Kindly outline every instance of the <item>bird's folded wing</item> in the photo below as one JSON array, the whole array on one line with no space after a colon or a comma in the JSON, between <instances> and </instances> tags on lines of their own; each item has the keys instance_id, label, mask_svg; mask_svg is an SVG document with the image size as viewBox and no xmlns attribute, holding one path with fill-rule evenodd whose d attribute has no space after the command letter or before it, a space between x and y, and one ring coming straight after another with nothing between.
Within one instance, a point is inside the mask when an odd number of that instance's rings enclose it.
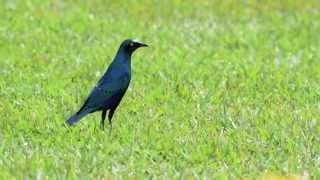
<instances>
[{"instance_id":1,"label":"bird's folded wing","mask_svg":"<svg viewBox=\"0 0 320 180\"><path fill-rule=\"evenodd\" d=\"M126 90L129 84L129 80L127 77L123 76L118 79L113 81L105 81L97 84L97 86L93 89L86 102L86 107L91 109L99 109L103 107L108 106L108 100L113 97L124 93Z\"/></svg>"}]
</instances>

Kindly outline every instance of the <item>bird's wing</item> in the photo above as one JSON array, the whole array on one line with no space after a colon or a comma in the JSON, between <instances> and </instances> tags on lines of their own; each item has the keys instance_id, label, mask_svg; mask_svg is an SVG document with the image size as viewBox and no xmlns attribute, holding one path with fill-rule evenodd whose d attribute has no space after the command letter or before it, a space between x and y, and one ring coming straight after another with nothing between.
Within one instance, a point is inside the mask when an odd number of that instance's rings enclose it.
<instances>
[{"instance_id":1,"label":"bird's wing","mask_svg":"<svg viewBox=\"0 0 320 180\"><path fill-rule=\"evenodd\" d=\"M113 105L120 102L115 102L115 101L120 101L125 92L130 82L130 78L128 74L123 75L116 78L100 80L90 94L88 98L83 106L80 110L86 108L90 109L93 111L108 107ZM120 95L120 100L118 100L118 99Z\"/></svg>"}]
</instances>

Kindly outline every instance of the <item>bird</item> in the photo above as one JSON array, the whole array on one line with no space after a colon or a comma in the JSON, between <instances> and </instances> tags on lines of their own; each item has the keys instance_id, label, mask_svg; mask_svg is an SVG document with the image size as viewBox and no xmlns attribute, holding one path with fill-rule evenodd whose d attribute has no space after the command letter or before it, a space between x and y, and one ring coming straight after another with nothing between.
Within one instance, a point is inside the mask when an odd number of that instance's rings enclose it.
<instances>
[{"instance_id":1,"label":"bird","mask_svg":"<svg viewBox=\"0 0 320 180\"><path fill-rule=\"evenodd\" d=\"M136 50L141 47L148 47L148 45L139 41L131 39L125 39L121 44L113 60L109 66L104 74L97 83L79 110L69 118L66 122L69 126L76 124L80 119L89 114L94 112L101 111L101 125L104 130L106 115L108 110L108 116L110 131L112 130L112 118L116 110L127 90L129 86L131 79L131 57L133 53Z\"/></svg>"}]
</instances>

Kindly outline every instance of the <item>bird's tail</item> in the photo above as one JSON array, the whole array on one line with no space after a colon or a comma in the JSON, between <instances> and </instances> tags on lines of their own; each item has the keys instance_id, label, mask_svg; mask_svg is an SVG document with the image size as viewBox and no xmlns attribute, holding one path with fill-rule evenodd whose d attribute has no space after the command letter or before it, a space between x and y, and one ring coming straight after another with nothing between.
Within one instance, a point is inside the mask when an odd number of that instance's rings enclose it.
<instances>
[{"instance_id":1,"label":"bird's tail","mask_svg":"<svg viewBox=\"0 0 320 180\"><path fill-rule=\"evenodd\" d=\"M90 112L87 111L80 111L76 113L67 120L66 123L71 126L72 125L74 125L76 123L82 118Z\"/></svg>"}]
</instances>

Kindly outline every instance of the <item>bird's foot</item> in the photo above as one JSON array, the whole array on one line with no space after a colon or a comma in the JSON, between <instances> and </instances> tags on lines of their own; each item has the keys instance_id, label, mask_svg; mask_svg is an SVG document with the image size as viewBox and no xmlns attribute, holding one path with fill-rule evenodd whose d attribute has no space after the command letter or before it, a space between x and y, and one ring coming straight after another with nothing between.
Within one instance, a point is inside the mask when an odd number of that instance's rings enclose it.
<instances>
[{"instance_id":1,"label":"bird's foot","mask_svg":"<svg viewBox=\"0 0 320 180\"><path fill-rule=\"evenodd\" d=\"M104 123L101 123L100 127L102 128L100 129L104 131L105 130L105 126Z\"/></svg>"}]
</instances>

